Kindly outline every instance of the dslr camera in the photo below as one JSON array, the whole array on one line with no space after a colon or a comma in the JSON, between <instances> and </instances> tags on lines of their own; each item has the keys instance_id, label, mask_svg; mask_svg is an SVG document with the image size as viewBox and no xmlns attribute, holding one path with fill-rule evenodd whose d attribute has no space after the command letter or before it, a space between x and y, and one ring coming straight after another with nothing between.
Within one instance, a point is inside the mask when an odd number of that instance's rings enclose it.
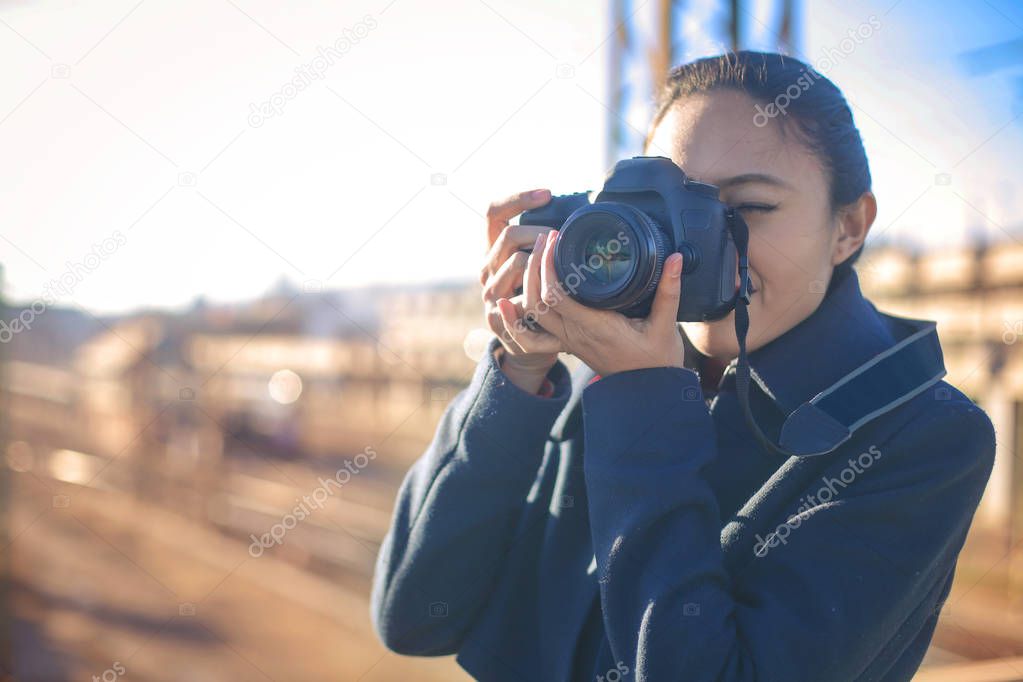
<instances>
[{"instance_id":1,"label":"dslr camera","mask_svg":"<svg viewBox=\"0 0 1023 682\"><path fill-rule=\"evenodd\" d=\"M683 285L677 321L709 321L723 318L735 307L737 296L748 302L749 281L746 257L747 227L740 214L720 201L717 186L693 181L670 158L641 156L619 161L607 176L600 192L590 202L590 193L584 192L553 197L545 206L522 213L519 224L547 226L560 230L552 255L559 284L570 297L586 306L617 311L629 317L647 317L667 256L676 251L683 253Z\"/></svg>"}]
</instances>

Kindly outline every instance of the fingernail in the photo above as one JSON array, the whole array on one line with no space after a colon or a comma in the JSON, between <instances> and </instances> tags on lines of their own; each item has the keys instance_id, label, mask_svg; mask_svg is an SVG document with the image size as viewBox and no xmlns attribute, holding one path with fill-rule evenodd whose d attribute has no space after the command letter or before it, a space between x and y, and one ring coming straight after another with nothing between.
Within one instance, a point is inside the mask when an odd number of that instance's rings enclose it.
<instances>
[{"instance_id":1,"label":"fingernail","mask_svg":"<svg viewBox=\"0 0 1023 682\"><path fill-rule=\"evenodd\" d=\"M535 199L544 198L550 191L546 189L538 189L530 192L530 197Z\"/></svg>"},{"instance_id":2,"label":"fingernail","mask_svg":"<svg viewBox=\"0 0 1023 682\"><path fill-rule=\"evenodd\" d=\"M541 232L537 237L533 247L533 251L538 251L542 249L544 242L546 239L546 232Z\"/></svg>"}]
</instances>

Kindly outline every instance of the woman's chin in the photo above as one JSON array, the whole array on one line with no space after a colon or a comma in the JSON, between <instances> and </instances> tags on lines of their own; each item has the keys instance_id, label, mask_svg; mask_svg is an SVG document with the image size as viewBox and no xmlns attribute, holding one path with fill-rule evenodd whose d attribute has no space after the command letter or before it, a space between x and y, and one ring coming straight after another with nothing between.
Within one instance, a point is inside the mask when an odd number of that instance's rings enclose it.
<instances>
[{"instance_id":1,"label":"woman's chin","mask_svg":"<svg viewBox=\"0 0 1023 682\"><path fill-rule=\"evenodd\" d=\"M687 337L693 346L703 355L728 361L738 355L738 346L735 332L734 311L725 317L711 322L684 322L680 323Z\"/></svg>"}]
</instances>

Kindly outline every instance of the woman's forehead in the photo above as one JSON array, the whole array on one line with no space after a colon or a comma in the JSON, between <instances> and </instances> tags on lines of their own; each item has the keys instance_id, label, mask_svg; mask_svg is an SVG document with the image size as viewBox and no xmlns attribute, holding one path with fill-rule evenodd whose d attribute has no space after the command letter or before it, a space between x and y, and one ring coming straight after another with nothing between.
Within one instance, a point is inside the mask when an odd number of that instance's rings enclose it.
<instances>
[{"instance_id":1,"label":"woman's forehead","mask_svg":"<svg viewBox=\"0 0 1023 682\"><path fill-rule=\"evenodd\" d=\"M673 104L655 130L647 150L647 154L668 156L690 176L699 181L719 185L729 178L749 174L767 174L779 177L793 184L807 181L812 175L821 173L818 162L794 136L784 134L780 121L756 116L756 102L740 92L728 90L686 97Z\"/></svg>"}]
</instances>

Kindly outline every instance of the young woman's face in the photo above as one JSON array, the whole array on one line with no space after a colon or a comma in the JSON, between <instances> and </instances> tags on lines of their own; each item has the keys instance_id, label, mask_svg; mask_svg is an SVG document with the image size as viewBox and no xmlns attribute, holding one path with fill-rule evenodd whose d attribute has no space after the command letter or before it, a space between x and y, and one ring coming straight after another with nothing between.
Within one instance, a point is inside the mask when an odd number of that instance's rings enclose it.
<instances>
[{"instance_id":1,"label":"young woman's face","mask_svg":"<svg viewBox=\"0 0 1023 682\"><path fill-rule=\"evenodd\" d=\"M657 126L647 148L647 154L669 156L693 179L719 186L723 203L739 208L750 229L749 259L751 280L755 291L751 298L747 348L752 351L787 331L814 311L823 298L832 270L836 252L837 230L830 206L828 180L819 160L798 139L792 130L782 131L780 122L774 118L761 128L754 124L754 101L738 91L725 90L684 98L676 103ZM728 360L738 354L733 313L715 322L681 322L687 337L702 354Z\"/></svg>"}]
</instances>

